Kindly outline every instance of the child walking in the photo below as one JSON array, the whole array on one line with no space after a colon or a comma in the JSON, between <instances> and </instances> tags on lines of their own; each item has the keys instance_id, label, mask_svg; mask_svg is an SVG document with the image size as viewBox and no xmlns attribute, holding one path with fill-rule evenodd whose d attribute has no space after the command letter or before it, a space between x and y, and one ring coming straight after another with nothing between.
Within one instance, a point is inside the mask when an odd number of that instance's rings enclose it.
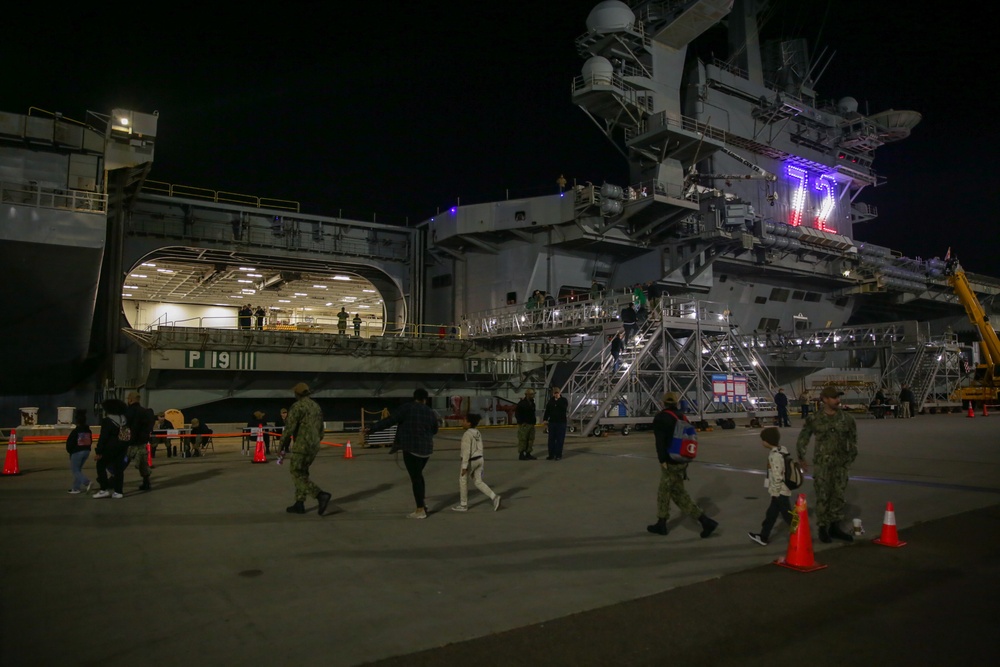
<instances>
[{"instance_id":1,"label":"child walking","mask_svg":"<svg viewBox=\"0 0 1000 667\"><path fill-rule=\"evenodd\" d=\"M785 483L785 472L784 455L788 454L788 450L780 445L780 430L775 427L767 427L762 430L760 434L762 446L769 450L768 459L768 469L765 484L771 497L761 529L759 533L751 532L747 534L751 540L763 546L768 544L770 532L779 516L783 519L786 524L791 525L792 517L792 511L790 501L791 492Z\"/></svg>"},{"instance_id":2,"label":"child walking","mask_svg":"<svg viewBox=\"0 0 1000 667\"><path fill-rule=\"evenodd\" d=\"M69 434L66 441L66 450L70 458L70 467L73 477L73 483L69 493L74 495L89 491L92 483L82 471L82 467L90 455L92 446L92 433L87 423L87 413L85 409L77 409L74 413L75 428Z\"/></svg>"},{"instance_id":3,"label":"child walking","mask_svg":"<svg viewBox=\"0 0 1000 667\"><path fill-rule=\"evenodd\" d=\"M494 511L500 510L501 498L483 480L484 459L483 455L484 451L481 434L477 428L481 418L479 414L471 413L466 416L465 425L466 430L461 441L461 468L459 481L460 493L460 504L453 507L452 511L463 512L468 510L468 480L471 475L474 483L478 489L492 500Z\"/></svg>"}]
</instances>

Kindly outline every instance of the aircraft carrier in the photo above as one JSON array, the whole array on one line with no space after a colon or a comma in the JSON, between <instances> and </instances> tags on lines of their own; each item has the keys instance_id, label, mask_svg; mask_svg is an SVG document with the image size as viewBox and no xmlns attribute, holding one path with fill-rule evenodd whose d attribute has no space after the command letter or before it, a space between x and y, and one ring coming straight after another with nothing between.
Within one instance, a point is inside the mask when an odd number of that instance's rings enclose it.
<instances>
[{"instance_id":1,"label":"aircraft carrier","mask_svg":"<svg viewBox=\"0 0 1000 667\"><path fill-rule=\"evenodd\" d=\"M802 40L761 43L758 23L765 0L685 0L627 3L610 0L596 4L575 44L582 66L572 81L572 99L595 123L594 141L611 140L629 166L629 183L568 183L552 194L457 206L411 227L304 213L296 202L161 183L152 178L159 116L124 108L74 121L54 112L0 113L0 194L5 212L0 234L7 272L2 296L15 306L6 327L9 353L0 378L0 422L11 425L24 405L53 413L61 405L94 406L102 397L139 387L153 409L194 409L226 422L258 405L287 401L288 387L303 379L346 420L364 408L406 397L417 384L429 388L440 411L474 408L499 416L525 387L567 384L582 428L632 424L665 388L682 391L701 418L735 415L783 385L796 395L816 382L857 383L860 395L920 381L922 405L954 407L948 396L976 360L975 335L943 273L945 260L906 257L890 248L855 241L853 226L875 220L879 212L864 202L866 191L887 184L874 168L881 147L906 138L921 119L919 112L888 109L863 116L854 98L823 99L816 88L829 59ZM655 297L622 369L611 367L606 348L638 283ZM991 312L1000 280L972 274L969 283ZM706 59L694 50L700 39L727 42L729 54ZM239 312L246 303L264 313L244 321Z\"/></svg>"}]
</instances>

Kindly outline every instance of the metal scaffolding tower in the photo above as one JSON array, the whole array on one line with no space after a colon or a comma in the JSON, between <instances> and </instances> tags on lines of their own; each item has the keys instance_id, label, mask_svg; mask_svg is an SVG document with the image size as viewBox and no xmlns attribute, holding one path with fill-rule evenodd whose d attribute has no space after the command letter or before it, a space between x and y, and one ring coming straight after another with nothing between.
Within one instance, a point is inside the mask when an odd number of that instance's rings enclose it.
<instances>
[{"instance_id":1,"label":"metal scaffolding tower","mask_svg":"<svg viewBox=\"0 0 1000 667\"><path fill-rule=\"evenodd\" d=\"M611 357L607 340L622 328L620 323L605 325L600 343L591 346L562 390L570 404L570 423L578 423L582 434L599 434L606 428L621 427L625 434L633 425L650 423L653 415L661 409L661 400L664 392L673 391L680 395L682 408L697 421L754 416L757 412L757 402L770 396L774 382L756 349L729 323L729 313L724 304L677 298L663 298L628 342L617 366Z\"/></svg>"}]
</instances>

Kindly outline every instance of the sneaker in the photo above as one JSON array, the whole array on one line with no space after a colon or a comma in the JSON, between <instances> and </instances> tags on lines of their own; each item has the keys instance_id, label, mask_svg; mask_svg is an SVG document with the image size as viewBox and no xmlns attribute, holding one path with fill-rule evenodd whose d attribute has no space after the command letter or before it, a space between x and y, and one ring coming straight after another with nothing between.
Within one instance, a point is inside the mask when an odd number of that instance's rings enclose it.
<instances>
[{"instance_id":1,"label":"sneaker","mask_svg":"<svg viewBox=\"0 0 1000 667\"><path fill-rule=\"evenodd\" d=\"M468 511L468 507L465 505L457 505L452 507L452 511L460 512L464 512Z\"/></svg>"},{"instance_id":2,"label":"sneaker","mask_svg":"<svg viewBox=\"0 0 1000 667\"><path fill-rule=\"evenodd\" d=\"M111 494L111 498L116 499L121 499L125 496L121 493L115 492Z\"/></svg>"},{"instance_id":3,"label":"sneaker","mask_svg":"<svg viewBox=\"0 0 1000 667\"><path fill-rule=\"evenodd\" d=\"M408 515L407 514L407 518L416 519L426 519L427 515L425 510L418 510Z\"/></svg>"},{"instance_id":4,"label":"sneaker","mask_svg":"<svg viewBox=\"0 0 1000 667\"><path fill-rule=\"evenodd\" d=\"M496 495L493 500L493 507L494 511L498 511L500 509L501 505L501 497L498 495Z\"/></svg>"},{"instance_id":5,"label":"sneaker","mask_svg":"<svg viewBox=\"0 0 1000 667\"><path fill-rule=\"evenodd\" d=\"M72 495L80 494L82 492L78 489L72 489L67 492Z\"/></svg>"},{"instance_id":6,"label":"sneaker","mask_svg":"<svg viewBox=\"0 0 1000 667\"><path fill-rule=\"evenodd\" d=\"M107 490L100 490L92 496L94 499L107 498L111 496L111 492Z\"/></svg>"},{"instance_id":7,"label":"sneaker","mask_svg":"<svg viewBox=\"0 0 1000 667\"><path fill-rule=\"evenodd\" d=\"M748 535L751 540L762 546L767 546L769 542L765 539L759 534L750 532Z\"/></svg>"}]
</instances>

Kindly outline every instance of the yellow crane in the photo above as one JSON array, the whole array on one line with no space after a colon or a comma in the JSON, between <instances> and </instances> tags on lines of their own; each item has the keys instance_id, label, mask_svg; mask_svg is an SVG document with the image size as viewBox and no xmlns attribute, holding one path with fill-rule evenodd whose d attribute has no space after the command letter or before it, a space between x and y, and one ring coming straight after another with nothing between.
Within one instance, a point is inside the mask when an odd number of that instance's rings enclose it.
<instances>
[{"instance_id":1,"label":"yellow crane","mask_svg":"<svg viewBox=\"0 0 1000 667\"><path fill-rule=\"evenodd\" d=\"M958 389L952 397L956 400L995 403L1000 392L1000 342L987 314L973 291L966 276L957 259L951 257L950 248L946 258L945 276L962 304L971 322L977 329L980 336L980 351L981 363L977 364L968 384Z\"/></svg>"}]
</instances>

